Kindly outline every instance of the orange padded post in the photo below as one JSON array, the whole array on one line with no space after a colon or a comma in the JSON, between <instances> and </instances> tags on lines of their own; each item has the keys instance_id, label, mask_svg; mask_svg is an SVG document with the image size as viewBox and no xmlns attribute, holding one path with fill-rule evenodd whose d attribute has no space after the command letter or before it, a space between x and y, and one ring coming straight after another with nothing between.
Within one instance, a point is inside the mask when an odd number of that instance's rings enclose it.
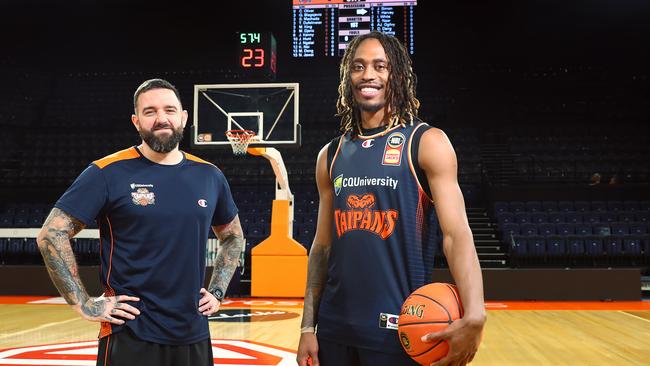
<instances>
[{"instance_id":1,"label":"orange padded post","mask_svg":"<svg viewBox=\"0 0 650 366\"><path fill-rule=\"evenodd\" d=\"M289 200L274 200L272 208L271 231L270 236L252 249L251 295L257 297L303 297L306 285L308 257L306 249L299 243L289 236Z\"/></svg>"}]
</instances>

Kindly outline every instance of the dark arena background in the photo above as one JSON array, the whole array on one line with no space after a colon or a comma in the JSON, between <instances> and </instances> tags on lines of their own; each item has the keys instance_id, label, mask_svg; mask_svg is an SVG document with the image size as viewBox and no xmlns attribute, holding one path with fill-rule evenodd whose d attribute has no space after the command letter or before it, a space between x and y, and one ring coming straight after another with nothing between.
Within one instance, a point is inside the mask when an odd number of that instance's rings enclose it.
<instances>
[{"instance_id":1,"label":"dark arena background","mask_svg":"<svg viewBox=\"0 0 650 366\"><path fill-rule=\"evenodd\" d=\"M650 279L650 5L642 0L550 1L428 1L411 2L396 15L398 36L407 42L417 77L421 119L446 131L458 156L458 176L484 277L488 317L483 343L473 365L645 365L650 361ZM252 357L260 365L292 365L297 347L302 298L251 297L251 250L269 235L276 176L267 161L255 156L234 157L229 146L199 148L191 142L195 84L299 83L300 147L280 147L294 200L293 237L309 251L314 235L319 201L314 178L317 152L338 133L339 122L335 115L340 57L338 44L329 41L332 32L344 29L338 18L335 30L317 29L312 51L298 50L295 13L289 0L198 2L57 1L9 0L0 3L0 364L22 364L93 365L98 327L82 320L66 306L49 279L34 238L56 200L91 161L141 142L131 122L133 92L144 80L161 77L177 86L190 116L181 149L216 164L229 180L247 241L245 260L229 287L222 315L210 320L216 365L243 364ZM99 295L99 240L91 235L81 235L72 241L82 277L91 295ZM255 51L245 51L242 36L252 42L259 34L267 57L274 45L276 58L255 59ZM438 250L433 281L451 282L444 255ZM26 347L54 344L57 352Z\"/></svg>"}]
</instances>

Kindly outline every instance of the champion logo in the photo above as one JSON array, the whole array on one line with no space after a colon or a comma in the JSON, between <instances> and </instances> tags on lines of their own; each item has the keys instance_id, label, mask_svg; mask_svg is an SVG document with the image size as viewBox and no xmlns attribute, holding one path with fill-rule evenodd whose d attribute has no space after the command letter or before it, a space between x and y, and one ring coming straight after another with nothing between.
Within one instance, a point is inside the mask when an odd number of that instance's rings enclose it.
<instances>
[{"instance_id":1,"label":"champion logo","mask_svg":"<svg viewBox=\"0 0 650 366\"><path fill-rule=\"evenodd\" d=\"M369 140L364 140L362 143L362 147L367 149L367 148L374 146L374 139L367 139Z\"/></svg>"},{"instance_id":2,"label":"champion logo","mask_svg":"<svg viewBox=\"0 0 650 366\"><path fill-rule=\"evenodd\" d=\"M207 200L203 199L199 199L197 202L199 206L204 207L204 208L207 207Z\"/></svg>"}]
</instances>

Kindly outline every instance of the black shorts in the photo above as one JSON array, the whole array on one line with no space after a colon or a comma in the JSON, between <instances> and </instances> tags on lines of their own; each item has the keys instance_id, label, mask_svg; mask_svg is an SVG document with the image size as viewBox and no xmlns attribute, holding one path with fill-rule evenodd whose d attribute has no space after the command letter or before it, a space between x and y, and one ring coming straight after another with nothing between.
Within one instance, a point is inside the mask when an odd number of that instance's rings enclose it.
<instances>
[{"instance_id":1,"label":"black shorts","mask_svg":"<svg viewBox=\"0 0 650 366\"><path fill-rule=\"evenodd\" d=\"M319 350L318 354L319 360L321 366L419 366L419 364L412 360L405 352L400 354L384 353L377 351L329 342L319 338L318 340L319 346Z\"/></svg>"},{"instance_id":2,"label":"black shorts","mask_svg":"<svg viewBox=\"0 0 650 366\"><path fill-rule=\"evenodd\" d=\"M99 342L97 361L96 365L103 366L214 366L212 347L209 339L189 345L168 345L149 342L137 338L129 328L125 327L121 332L101 338Z\"/></svg>"}]
</instances>

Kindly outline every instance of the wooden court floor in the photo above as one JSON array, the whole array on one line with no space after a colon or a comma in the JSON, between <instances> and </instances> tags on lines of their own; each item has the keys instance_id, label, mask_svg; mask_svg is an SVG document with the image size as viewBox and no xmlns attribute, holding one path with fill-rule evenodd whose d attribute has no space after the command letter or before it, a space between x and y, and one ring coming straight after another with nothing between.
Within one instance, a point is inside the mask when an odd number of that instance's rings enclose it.
<instances>
[{"instance_id":1,"label":"wooden court floor","mask_svg":"<svg viewBox=\"0 0 650 366\"><path fill-rule=\"evenodd\" d=\"M553 302L491 302L487 304L488 318L483 341L473 365L650 365L650 302L591 302L575 303ZM81 320L60 298L0 297L0 365L94 365L98 325ZM271 299L230 299L222 306L222 310L210 323L216 365L295 365L295 351L297 347L302 304L301 300Z\"/></svg>"}]
</instances>

